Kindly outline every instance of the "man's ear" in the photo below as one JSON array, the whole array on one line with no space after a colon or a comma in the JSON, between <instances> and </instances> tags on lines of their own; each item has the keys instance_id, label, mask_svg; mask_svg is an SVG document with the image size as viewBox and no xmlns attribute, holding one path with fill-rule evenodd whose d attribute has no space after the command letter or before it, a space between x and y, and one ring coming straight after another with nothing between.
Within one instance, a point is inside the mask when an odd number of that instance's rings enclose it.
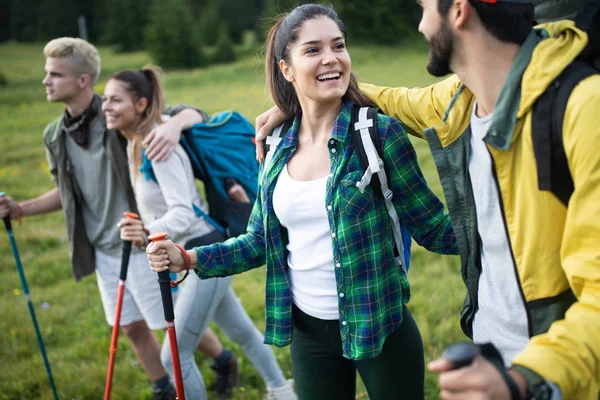
<instances>
[{"instance_id":1,"label":"man's ear","mask_svg":"<svg viewBox=\"0 0 600 400\"><path fill-rule=\"evenodd\" d=\"M469 0L454 0L453 5L451 9L448 14L450 21L451 25L453 25L456 30L464 29L469 19L471 11L471 5L469 4Z\"/></svg>"},{"instance_id":2,"label":"man's ear","mask_svg":"<svg viewBox=\"0 0 600 400\"><path fill-rule=\"evenodd\" d=\"M135 108L137 113L139 114L143 114L145 111L148 105L148 99L144 97L140 98L135 101Z\"/></svg>"},{"instance_id":3,"label":"man's ear","mask_svg":"<svg viewBox=\"0 0 600 400\"><path fill-rule=\"evenodd\" d=\"M83 74L79 76L78 81L78 86L82 89L89 85L92 86L93 86L90 75L88 74Z\"/></svg>"},{"instance_id":4,"label":"man's ear","mask_svg":"<svg viewBox=\"0 0 600 400\"><path fill-rule=\"evenodd\" d=\"M293 70L291 66L283 60L280 60L279 65L279 67L286 80L291 83L295 81L293 74Z\"/></svg>"}]
</instances>

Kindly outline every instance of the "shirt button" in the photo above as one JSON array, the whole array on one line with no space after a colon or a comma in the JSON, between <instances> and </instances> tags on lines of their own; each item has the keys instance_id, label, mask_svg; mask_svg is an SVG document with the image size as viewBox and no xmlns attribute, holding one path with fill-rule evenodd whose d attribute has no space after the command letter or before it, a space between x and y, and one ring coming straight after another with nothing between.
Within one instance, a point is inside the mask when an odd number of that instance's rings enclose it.
<instances>
[{"instance_id":1,"label":"shirt button","mask_svg":"<svg viewBox=\"0 0 600 400\"><path fill-rule=\"evenodd\" d=\"M334 143L335 145L335 141L336 140L332 139L328 142L333 145Z\"/></svg>"},{"instance_id":2,"label":"shirt button","mask_svg":"<svg viewBox=\"0 0 600 400\"><path fill-rule=\"evenodd\" d=\"M341 265L339 262L335 264L337 268L341 267Z\"/></svg>"},{"instance_id":3,"label":"shirt button","mask_svg":"<svg viewBox=\"0 0 600 400\"><path fill-rule=\"evenodd\" d=\"M332 148L331 151L332 153L336 153L336 149L334 148Z\"/></svg>"},{"instance_id":4,"label":"shirt button","mask_svg":"<svg viewBox=\"0 0 600 400\"><path fill-rule=\"evenodd\" d=\"M336 235L334 231L332 234L332 237L336 237Z\"/></svg>"},{"instance_id":5,"label":"shirt button","mask_svg":"<svg viewBox=\"0 0 600 400\"><path fill-rule=\"evenodd\" d=\"M328 205L327 208L328 210L332 210L332 206L330 205Z\"/></svg>"},{"instance_id":6,"label":"shirt button","mask_svg":"<svg viewBox=\"0 0 600 400\"><path fill-rule=\"evenodd\" d=\"M343 298L344 297L344 293L340 293L339 296Z\"/></svg>"},{"instance_id":7,"label":"shirt button","mask_svg":"<svg viewBox=\"0 0 600 400\"><path fill-rule=\"evenodd\" d=\"M332 172L330 175L329 173L329 178L332 178L333 176Z\"/></svg>"},{"instance_id":8,"label":"shirt button","mask_svg":"<svg viewBox=\"0 0 600 400\"><path fill-rule=\"evenodd\" d=\"M345 325L343 326L347 325L347 321L342 321L342 325Z\"/></svg>"}]
</instances>

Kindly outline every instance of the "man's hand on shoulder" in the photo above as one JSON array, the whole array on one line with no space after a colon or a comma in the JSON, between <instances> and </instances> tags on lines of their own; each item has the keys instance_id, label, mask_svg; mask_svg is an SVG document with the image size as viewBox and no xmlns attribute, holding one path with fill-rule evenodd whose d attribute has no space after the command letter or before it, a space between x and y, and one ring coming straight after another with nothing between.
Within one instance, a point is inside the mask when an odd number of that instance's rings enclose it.
<instances>
[{"instance_id":1,"label":"man's hand on shoulder","mask_svg":"<svg viewBox=\"0 0 600 400\"><path fill-rule=\"evenodd\" d=\"M154 127L144 140L143 144L148 146L146 154L149 160L158 162L167 160L179 142L180 137L183 130L191 128L195 124L203 121L202 115L196 110L192 108L186 108L173 116L163 123Z\"/></svg>"},{"instance_id":2,"label":"man's hand on shoulder","mask_svg":"<svg viewBox=\"0 0 600 400\"><path fill-rule=\"evenodd\" d=\"M256 158L261 164L265 156L263 144L264 140L270 132L286 120L286 115L276 106L274 106L255 118L255 123L256 133L255 137L256 145Z\"/></svg>"},{"instance_id":3,"label":"man's hand on shoulder","mask_svg":"<svg viewBox=\"0 0 600 400\"><path fill-rule=\"evenodd\" d=\"M181 128L174 127L166 123L154 127L146 137L143 143L144 145L148 145L146 152L146 156L153 161L163 161L167 160L175 148L179 141L181 133Z\"/></svg>"}]
</instances>

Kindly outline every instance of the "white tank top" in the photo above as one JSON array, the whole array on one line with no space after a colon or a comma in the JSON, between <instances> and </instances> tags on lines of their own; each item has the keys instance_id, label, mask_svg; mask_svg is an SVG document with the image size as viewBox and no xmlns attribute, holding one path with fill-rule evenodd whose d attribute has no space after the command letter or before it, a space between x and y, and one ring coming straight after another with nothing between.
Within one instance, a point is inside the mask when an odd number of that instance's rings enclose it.
<instances>
[{"instance_id":1,"label":"white tank top","mask_svg":"<svg viewBox=\"0 0 600 400\"><path fill-rule=\"evenodd\" d=\"M327 175L320 179L309 181L297 181L290 177L286 165L278 177L273 196L273 205L275 214L281 223L288 231L289 242L286 247L289 252L288 261L292 298L295 305L308 315L325 320L337 320L339 316L330 228L325 205Z\"/></svg>"}]
</instances>

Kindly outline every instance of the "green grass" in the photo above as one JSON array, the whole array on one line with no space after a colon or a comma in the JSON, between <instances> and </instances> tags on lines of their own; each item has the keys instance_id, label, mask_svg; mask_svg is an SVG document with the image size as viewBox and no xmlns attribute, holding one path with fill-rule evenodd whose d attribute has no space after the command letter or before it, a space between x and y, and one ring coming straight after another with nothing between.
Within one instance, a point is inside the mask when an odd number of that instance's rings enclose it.
<instances>
[{"instance_id":1,"label":"green grass","mask_svg":"<svg viewBox=\"0 0 600 400\"><path fill-rule=\"evenodd\" d=\"M100 399L103 392L111 330L105 321L95 278L91 276L76 284L72 278L62 213L27 218L21 228L15 223L13 227L58 390L61 399ZM0 91L0 189L19 200L31 198L52 188L45 160L42 133L45 125L63 111L63 105L46 103L42 85L44 61L42 45L2 44L0 48L0 69L8 82ZM0 348L0 399L52 399L51 394L7 237L3 236L0 240ZM411 271L412 299L409 306L419 325L424 341L426 362L437 357L448 344L463 338L459 328L458 317L464 293L457 258L436 255L414 246ZM270 105L264 82L261 57L253 54L233 64L188 71L172 71L165 75L165 86L168 103L187 103L200 106L210 113L227 109L235 109L252 119ZM427 53L423 44L405 48L350 47L355 71L363 81L392 86L421 86L434 82L425 71ZM113 399L150 399L148 381L123 335L121 336L114 380ZM259 329L264 329L264 270L260 269L235 277L233 286ZM96 89L101 94L108 76L120 68L139 68L150 60L146 53L116 54L107 48L100 48L103 71ZM265 390L262 380L238 348L216 329L224 345L232 347L241 360L241 388L236 393L236 399L260 399ZM437 193L442 195L438 179L426 142L414 140L426 178ZM291 376L289 349L273 349L286 376ZM215 379L208 360L198 354L197 360L209 386ZM435 375L426 374L426 398L439 398ZM359 384L357 398L368 398L363 386Z\"/></svg>"}]
</instances>

